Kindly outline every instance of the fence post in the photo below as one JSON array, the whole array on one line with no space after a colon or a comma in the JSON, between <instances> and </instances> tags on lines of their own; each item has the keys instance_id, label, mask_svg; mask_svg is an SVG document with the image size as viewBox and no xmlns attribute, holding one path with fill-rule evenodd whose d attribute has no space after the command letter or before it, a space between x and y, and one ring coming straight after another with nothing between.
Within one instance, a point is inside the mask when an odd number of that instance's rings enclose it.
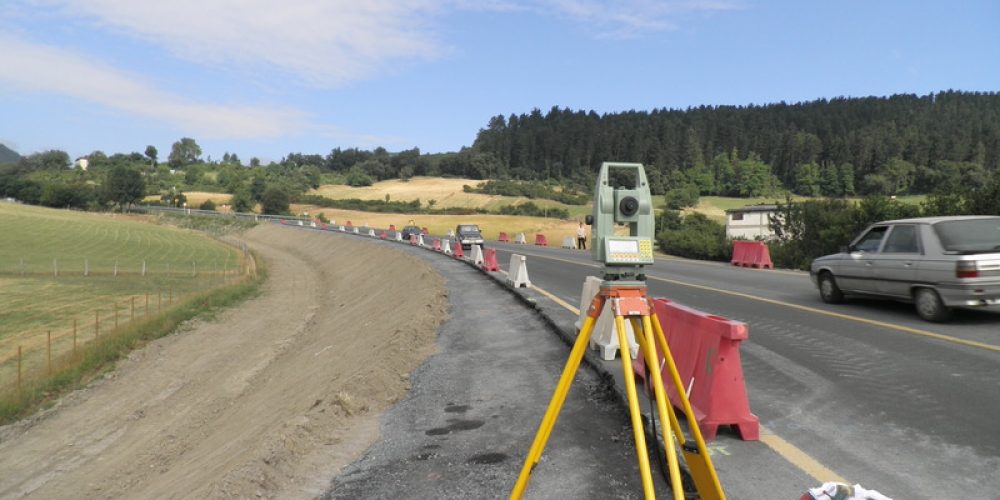
<instances>
[{"instance_id":1,"label":"fence post","mask_svg":"<svg viewBox=\"0 0 1000 500\"><path fill-rule=\"evenodd\" d=\"M146 276L146 260L143 260L142 266L142 270L141 274L142 276Z\"/></svg>"},{"instance_id":2,"label":"fence post","mask_svg":"<svg viewBox=\"0 0 1000 500\"><path fill-rule=\"evenodd\" d=\"M119 276L118 275L118 269L119 263L117 258L115 261L113 275L115 277Z\"/></svg>"}]
</instances>

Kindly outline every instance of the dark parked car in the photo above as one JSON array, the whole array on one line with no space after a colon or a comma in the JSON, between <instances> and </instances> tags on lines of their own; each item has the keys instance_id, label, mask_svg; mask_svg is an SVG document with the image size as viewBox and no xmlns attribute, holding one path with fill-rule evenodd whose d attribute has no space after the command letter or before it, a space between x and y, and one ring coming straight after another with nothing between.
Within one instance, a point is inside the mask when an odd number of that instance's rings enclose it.
<instances>
[{"instance_id":1,"label":"dark parked car","mask_svg":"<svg viewBox=\"0 0 1000 500\"><path fill-rule=\"evenodd\" d=\"M405 241L409 241L411 235L419 235L423 233L420 227L413 225L408 225L403 227L401 231L402 239Z\"/></svg>"},{"instance_id":2,"label":"dark parked car","mask_svg":"<svg viewBox=\"0 0 1000 500\"><path fill-rule=\"evenodd\" d=\"M845 295L873 296L913 302L919 317L929 321L943 321L949 318L952 307L992 306L1000 304L1000 216L953 216L920 218L886 221L871 225L839 253L816 258L810 267L810 277L817 286L822 300L829 303L842 302Z\"/></svg>"},{"instance_id":3,"label":"dark parked car","mask_svg":"<svg viewBox=\"0 0 1000 500\"><path fill-rule=\"evenodd\" d=\"M460 224L456 226L455 233L456 240L461 242L464 249L471 249L471 246L475 244L481 245L485 243L478 225L472 224Z\"/></svg>"}]
</instances>

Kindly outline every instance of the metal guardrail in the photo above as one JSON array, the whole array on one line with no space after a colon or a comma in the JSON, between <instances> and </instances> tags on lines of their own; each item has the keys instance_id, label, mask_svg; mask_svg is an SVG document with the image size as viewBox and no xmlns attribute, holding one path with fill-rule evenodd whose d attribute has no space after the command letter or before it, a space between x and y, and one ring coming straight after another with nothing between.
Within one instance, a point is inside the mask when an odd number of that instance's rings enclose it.
<instances>
[{"instance_id":1,"label":"metal guardrail","mask_svg":"<svg viewBox=\"0 0 1000 500\"><path fill-rule=\"evenodd\" d=\"M265 215L253 213L221 212L210 210L158 206L154 205L138 205L132 208L132 212L151 213L165 213L178 215L226 218L245 220L256 222L278 221L282 220L295 221L310 222L311 218L303 217L276 215Z\"/></svg>"}]
</instances>

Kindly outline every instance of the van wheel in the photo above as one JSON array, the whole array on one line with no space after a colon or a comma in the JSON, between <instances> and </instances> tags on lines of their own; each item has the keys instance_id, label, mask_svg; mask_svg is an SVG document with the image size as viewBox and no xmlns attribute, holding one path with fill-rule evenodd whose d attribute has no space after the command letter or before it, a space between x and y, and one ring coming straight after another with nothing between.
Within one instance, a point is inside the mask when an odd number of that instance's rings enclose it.
<instances>
[{"instance_id":1,"label":"van wheel","mask_svg":"<svg viewBox=\"0 0 1000 500\"><path fill-rule=\"evenodd\" d=\"M919 316L926 321L939 322L947 320L951 315L951 309L945 306L939 295L935 290L928 288L920 288L915 291L914 299L916 310Z\"/></svg>"},{"instance_id":2,"label":"van wheel","mask_svg":"<svg viewBox=\"0 0 1000 500\"><path fill-rule=\"evenodd\" d=\"M843 302L844 296L831 273L825 271L819 275L819 289L822 300L827 303L834 304Z\"/></svg>"}]
</instances>

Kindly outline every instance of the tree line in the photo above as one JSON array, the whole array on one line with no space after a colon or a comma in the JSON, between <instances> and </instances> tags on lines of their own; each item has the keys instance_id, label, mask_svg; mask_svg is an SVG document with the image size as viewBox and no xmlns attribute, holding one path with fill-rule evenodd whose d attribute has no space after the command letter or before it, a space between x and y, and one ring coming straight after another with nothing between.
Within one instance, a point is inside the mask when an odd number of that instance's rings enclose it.
<instances>
[{"instance_id":1,"label":"tree line","mask_svg":"<svg viewBox=\"0 0 1000 500\"><path fill-rule=\"evenodd\" d=\"M537 109L525 114L493 117L478 134L469 155L488 155L494 163L493 176L521 179L557 179L589 185L601 162L611 160L644 163L654 193L662 194L671 189L685 188L703 195L759 196L783 189L810 196L891 195L934 192L958 185L973 187L986 186L1000 164L1000 94L993 92L966 92L948 91L924 95L897 95L882 97L820 99L808 102L742 106L704 106L683 110L669 109L603 114L552 107L546 114Z\"/></svg>"}]
</instances>

